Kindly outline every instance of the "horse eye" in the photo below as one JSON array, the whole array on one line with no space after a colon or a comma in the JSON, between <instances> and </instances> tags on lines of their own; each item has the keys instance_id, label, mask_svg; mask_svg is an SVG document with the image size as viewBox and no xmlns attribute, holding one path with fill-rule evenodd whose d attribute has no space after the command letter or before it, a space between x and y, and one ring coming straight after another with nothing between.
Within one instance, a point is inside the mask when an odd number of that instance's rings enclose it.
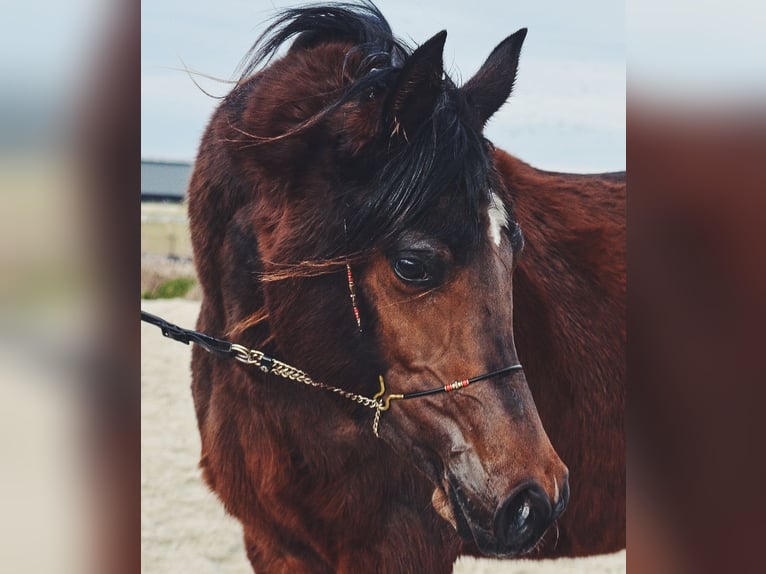
<instances>
[{"instance_id":1,"label":"horse eye","mask_svg":"<svg viewBox=\"0 0 766 574\"><path fill-rule=\"evenodd\" d=\"M424 283L429 282L432 278L424 261L411 256L396 259L393 267L394 271L399 278L408 283Z\"/></svg>"}]
</instances>

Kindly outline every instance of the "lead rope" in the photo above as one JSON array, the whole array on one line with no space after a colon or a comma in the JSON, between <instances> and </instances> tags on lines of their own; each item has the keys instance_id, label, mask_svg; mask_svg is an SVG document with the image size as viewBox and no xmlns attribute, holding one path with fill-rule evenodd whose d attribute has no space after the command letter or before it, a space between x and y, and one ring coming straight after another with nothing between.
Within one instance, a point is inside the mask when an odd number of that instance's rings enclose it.
<instances>
[{"instance_id":1,"label":"lead rope","mask_svg":"<svg viewBox=\"0 0 766 574\"><path fill-rule=\"evenodd\" d=\"M255 365L262 373L271 374L317 388L327 390L375 411L373 422L373 432L377 438L381 413L389 409L391 401L409 399L445 392L452 392L466 387L476 382L501 375L522 368L519 363L488 373L468 379L457 380L440 387L404 394L386 394L385 382L382 375L379 376L380 390L371 398L360 395L337 387L313 380L308 374L299 369L272 357L259 350L252 349L196 331L182 328L154 315L141 311L141 320L159 327L165 337L187 344L191 342L201 346L210 352L230 357L244 364Z\"/></svg>"}]
</instances>

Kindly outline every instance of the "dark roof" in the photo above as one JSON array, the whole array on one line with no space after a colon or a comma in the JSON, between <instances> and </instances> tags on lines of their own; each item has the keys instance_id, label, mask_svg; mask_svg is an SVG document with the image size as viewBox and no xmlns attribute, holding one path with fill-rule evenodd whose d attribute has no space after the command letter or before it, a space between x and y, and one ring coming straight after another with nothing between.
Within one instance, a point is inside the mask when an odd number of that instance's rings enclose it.
<instances>
[{"instance_id":1,"label":"dark roof","mask_svg":"<svg viewBox=\"0 0 766 574\"><path fill-rule=\"evenodd\" d=\"M141 160L141 200L147 199L180 201L184 199L192 171L193 164L188 162L173 161Z\"/></svg>"}]
</instances>

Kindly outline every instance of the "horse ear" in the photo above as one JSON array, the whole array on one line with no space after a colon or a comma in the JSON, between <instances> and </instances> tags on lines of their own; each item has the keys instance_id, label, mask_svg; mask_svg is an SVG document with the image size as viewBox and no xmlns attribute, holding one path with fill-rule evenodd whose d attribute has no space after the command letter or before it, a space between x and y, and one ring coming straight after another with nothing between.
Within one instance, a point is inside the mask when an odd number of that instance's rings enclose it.
<instances>
[{"instance_id":1,"label":"horse ear","mask_svg":"<svg viewBox=\"0 0 766 574\"><path fill-rule=\"evenodd\" d=\"M501 42L492 52L479 70L461 89L469 106L473 111L481 126L485 125L487 121L505 102L511 94L516 75L521 48L527 33L527 28L522 28Z\"/></svg>"},{"instance_id":2,"label":"horse ear","mask_svg":"<svg viewBox=\"0 0 766 574\"><path fill-rule=\"evenodd\" d=\"M398 76L397 80L384 108L384 119L390 122L395 134L404 130L403 135L413 134L430 115L436 104L437 98L442 88L443 64L443 50L447 34L445 29L431 38L413 52L406 61Z\"/></svg>"}]
</instances>

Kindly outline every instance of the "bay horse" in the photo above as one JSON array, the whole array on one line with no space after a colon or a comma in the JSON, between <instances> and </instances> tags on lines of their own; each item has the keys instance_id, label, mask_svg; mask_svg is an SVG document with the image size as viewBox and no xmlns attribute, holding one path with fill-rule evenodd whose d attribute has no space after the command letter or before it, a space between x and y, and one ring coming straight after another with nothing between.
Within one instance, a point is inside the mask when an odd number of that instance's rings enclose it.
<instances>
[{"instance_id":1,"label":"bay horse","mask_svg":"<svg viewBox=\"0 0 766 574\"><path fill-rule=\"evenodd\" d=\"M203 479L243 526L247 556L257 572L450 572L458 554L542 557L602 553L624 548L624 294L624 174L585 176L541 172L496 148L482 135L483 127L511 94L526 28L501 41L471 80L458 87L443 70L444 30L414 49L397 39L374 3L368 1L291 9L281 12L252 49L239 82L218 107L203 137L189 191L189 212L195 262L204 294L197 329L278 358L289 371L273 372L274 362L241 365L194 348L192 389L200 435Z\"/></svg>"}]
</instances>

